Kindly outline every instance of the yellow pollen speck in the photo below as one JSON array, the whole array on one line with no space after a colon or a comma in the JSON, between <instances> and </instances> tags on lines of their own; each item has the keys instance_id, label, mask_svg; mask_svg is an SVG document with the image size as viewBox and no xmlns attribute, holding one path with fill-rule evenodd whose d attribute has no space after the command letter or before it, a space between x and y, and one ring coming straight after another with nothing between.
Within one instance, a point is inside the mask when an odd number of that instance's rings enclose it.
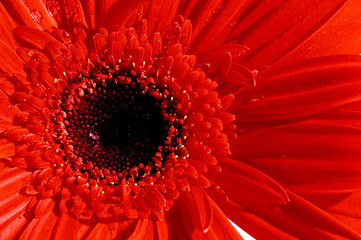
<instances>
[{"instance_id":1,"label":"yellow pollen speck","mask_svg":"<svg viewBox=\"0 0 361 240\"><path fill-rule=\"evenodd\" d=\"M98 187L97 183L95 186L96 187Z\"/></svg>"},{"instance_id":2,"label":"yellow pollen speck","mask_svg":"<svg viewBox=\"0 0 361 240\"><path fill-rule=\"evenodd\" d=\"M65 164L60 164L61 167L65 166L63 165Z\"/></svg>"},{"instance_id":3,"label":"yellow pollen speck","mask_svg":"<svg viewBox=\"0 0 361 240\"><path fill-rule=\"evenodd\" d=\"M146 62L144 60L142 63L143 69L145 66Z\"/></svg>"},{"instance_id":4,"label":"yellow pollen speck","mask_svg":"<svg viewBox=\"0 0 361 240\"><path fill-rule=\"evenodd\" d=\"M103 191L100 193L105 194L105 192Z\"/></svg>"},{"instance_id":5,"label":"yellow pollen speck","mask_svg":"<svg viewBox=\"0 0 361 240\"><path fill-rule=\"evenodd\" d=\"M139 184L135 183L134 185L137 186Z\"/></svg>"},{"instance_id":6,"label":"yellow pollen speck","mask_svg":"<svg viewBox=\"0 0 361 240\"><path fill-rule=\"evenodd\" d=\"M183 118L184 120L187 119L187 115L186 114Z\"/></svg>"},{"instance_id":7,"label":"yellow pollen speck","mask_svg":"<svg viewBox=\"0 0 361 240\"><path fill-rule=\"evenodd\" d=\"M151 185L154 185L154 182L151 182Z\"/></svg>"},{"instance_id":8,"label":"yellow pollen speck","mask_svg":"<svg viewBox=\"0 0 361 240\"><path fill-rule=\"evenodd\" d=\"M133 61L132 65L134 69L135 67L135 63Z\"/></svg>"},{"instance_id":9,"label":"yellow pollen speck","mask_svg":"<svg viewBox=\"0 0 361 240\"><path fill-rule=\"evenodd\" d=\"M109 182L113 185L116 184L112 181L113 182Z\"/></svg>"}]
</instances>

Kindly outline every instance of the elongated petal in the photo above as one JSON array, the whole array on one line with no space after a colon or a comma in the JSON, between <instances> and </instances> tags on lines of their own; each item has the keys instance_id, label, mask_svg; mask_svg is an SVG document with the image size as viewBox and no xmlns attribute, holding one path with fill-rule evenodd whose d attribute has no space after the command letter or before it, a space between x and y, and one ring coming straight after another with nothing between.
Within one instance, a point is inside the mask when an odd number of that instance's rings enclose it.
<instances>
[{"instance_id":1,"label":"elongated petal","mask_svg":"<svg viewBox=\"0 0 361 240\"><path fill-rule=\"evenodd\" d=\"M213 240L222 239L242 240L242 238L239 234L231 224L226 216L216 204L211 200L210 199L213 212L213 220L209 230L207 233L207 237L210 239L215 239Z\"/></svg>"},{"instance_id":2,"label":"elongated petal","mask_svg":"<svg viewBox=\"0 0 361 240\"><path fill-rule=\"evenodd\" d=\"M361 212L360 205L359 203L361 199L361 191L358 191L351 194L343 195L345 194L333 195L328 194L324 195L304 195L305 198L322 209L326 211L331 215L335 217L348 226L356 231L361 232L361 222L360 224Z\"/></svg>"},{"instance_id":3,"label":"elongated petal","mask_svg":"<svg viewBox=\"0 0 361 240\"><path fill-rule=\"evenodd\" d=\"M240 58L240 62L252 69L262 69L286 56L327 22L344 4L347 0L335 0L324 2L320 2L315 5L314 1L292 0L284 1L260 1L261 4L255 8L249 8L244 17L240 23L225 41L236 41L250 48L250 52L247 56Z\"/></svg>"},{"instance_id":4,"label":"elongated petal","mask_svg":"<svg viewBox=\"0 0 361 240\"><path fill-rule=\"evenodd\" d=\"M162 0L153 0L155 1L151 1L148 12L147 18L148 28L148 33L161 31L163 28L172 22L176 14L179 1L179 0L172 1Z\"/></svg>"},{"instance_id":5,"label":"elongated petal","mask_svg":"<svg viewBox=\"0 0 361 240\"><path fill-rule=\"evenodd\" d=\"M336 15L315 34L287 57L280 62L281 65L287 62L296 62L308 58L340 54L360 54L361 52L360 46L361 24L359 13L356 9L360 9L361 5L360 1L356 0L349 0Z\"/></svg>"},{"instance_id":6,"label":"elongated petal","mask_svg":"<svg viewBox=\"0 0 361 240\"><path fill-rule=\"evenodd\" d=\"M54 235L55 239L59 240L64 239L73 239L71 240L79 239L83 236L86 231L88 230L89 226L85 225L81 225L79 221L74 218L70 216L65 214L59 218L55 226L54 231Z\"/></svg>"},{"instance_id":7,"label":"elongated petal","mask_svg":"<svg viewBox=\"0 0 361 240\"><path fill-rule=\"evenodd\" d=\"M15 48L17 45L17 44L14 39L11 32L12 29L15 28L15 24L11 18L6 10L0 2L0 20L1 24L0 29L0 39L6 43L11 47Z\"/></svg>"},{"instance_id":8,"label":"elongated petal","mask_svg":"<svg viewBox=\"0 0 361 240\"><path fill-rule=\"evenodd\" d=\"M230 218L232 220L257 239L316 239L359 239L360 235L344 225L337 220L298 196L290 192L287 192L291 199L289 203L278 208L270 208L260 204L258 205L243 205L242 208L238 205L231 203L228 206L224 204L220 205L223 211L225 211Z\"/></svg>"},{"instance_id":9,"label":"elongated petal","mask_svg":"<svg viewBox=\"0 0 361 240\"><path fill-rule=\"evenodd\" d=\"M24 70L23 71L23 66L24 64L22 60L16 53L16 52L11 49L1 40L0 41L0 53L1 51L0 58L0 70L10 75L10 76L14 74L23 74Z\"/></svg>"},{"instance_id":10,"label":"elongated petal","mask_svg":"<svg viewBox=\"0 0 361 240\"><path fill-rule=\"evenodd\" d=\"M235 26L237 21L242 13L242 11L248 6L247 1L241 2L237 0L231 0L229 1L225 1L220 4L213 13L214 15L205 20L206 23L202 26L195 26L195 38L192 44L192 48L197 52L208 49L214 46L217 46L222 43ZM197 30L202 28L202 31L197 35ZM214 1L212 2L218 3L218 1ZM199 2L203 3L202 1Z\"/></svg>"},{"instance_id":11,"label":"elongated petal","mask_svg":"<svg viewBox=\"0 0 361 240\"><path fill-rule=\"evenodd\" d=\"M147 220L138 220L138 222L134 231L131 236L129 236L128 240L138 240L147 239L151 240L154 239L153 227L153 223L151 221Z\"/></svg>"},{"instance_id":12,"label":"elongated petal","mask_svg":"<svg viewBox=\"0 0 361 240\"><path fill-rule=\"evenodd\" d=\"M15 0L13 1L5 1L3 2L4 6L11 15L13 15L13 18L17 19L23 25L38 29L42 29L39 23L39 16L36 12L32 12L33 9L29 9L25 2L20 0Z\"/></svg>"},{"instance_id":13,"label":"elongated petal","mask_svg":"<svg viewBox=\"0 0 361 240\"><path fill-rule=\"evenodd\" d=\"M107 28L109 30L114 30L121 29L129 18L135 11L139 5L139 4L143 2L145 0L140 0L132 1L120 0L122 1L118 1L111 6L109 8L106 12L103 17L99 22L100 22L98 26Z\"/></svg>"},{"instance_id":14,"label":"elongated petal","mask_svg":"<svg viewBox=\"0 0 361 240\"><path fill-rule=\"evenodd\" d=\"M231 200L239 204L244 201L252 201L270 204L284 204L288 201L288 197L283 188L278 185L275 181L262 173L243 163L227 158L220 158L219 163L222 168L222 174L213 174L209 177L223 189ZM247 192L252 193L245 196L242 194ZM237 192L233 190L237 188Z\"/></svg>"},{"instance_id":15,"label":"elongated petal","mask_svg":"<svg viewBox=\"0 0 361 240\"><path fill-rule=\"evenodd\" d=\"M56 39L47 33L43 31L29 27L16 27L13 31L14 34L19 38L27 43L31 44L31 46L41 49L43 49L49 42L53 41L57 41Z\"/></svg>"},{"instance_id":16,"label":"elongated petal","mask_svg":"<svg viewBox=\"0 0 361 240\"><path fill-rule=\"evenodd\" d=\"M274 178L289 187L292 186L296 189L308 192L317 191L342 191L340 192L354 191L361 188L360 180L361 172L359 159L360 153L359 143L361 140L361 129L356 127L339 124L332 124L328 122L303 122L305 123L292 124L263 130L247 135L241 137L232 145L233 153L236 157L269 174Z\"/></svg>"},{"instance_id":17,"label":"elongated petal","mask_svg":"<svg viewBox=\"0 0 361 240\"><path fill-rule=\"evenodd\" d=\"M86 239L90 239L88 240L95 239L109 239L111 238L111 234L108 225L104 223L98 223L92 230L90 234L88 235Z\"/></svg>"},{"instance_id":18,"label":"elongated petal","mask_svg":"<svg viewBox=\"0 0 361 240\"><path fill-rule=\"evenodd\" d=\"M256 87L250 87L240 95L238 101L232 109L236 114L238 121L267 121L288 119L306 116L351 103L360 100L361 96L361 57L344 55L346 56L332 56L308 60L284 67L280 69L274 69L263 75L256 76Z\"/></svg>"}]
</instances>

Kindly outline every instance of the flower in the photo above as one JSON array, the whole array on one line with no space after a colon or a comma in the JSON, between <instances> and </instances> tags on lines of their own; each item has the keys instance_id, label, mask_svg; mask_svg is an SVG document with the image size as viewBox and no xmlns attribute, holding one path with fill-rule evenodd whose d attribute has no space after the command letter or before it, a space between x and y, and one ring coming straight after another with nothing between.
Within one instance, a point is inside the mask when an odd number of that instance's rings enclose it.
<instances>
[{"instance_id":1,"label":"flower","mask_svg":"<svg viewBox=\"0 0 361 240\"><path fill-rule=\"evenodd\" d=\"M241 239L229 222L228 217L258 239L329 239L335 238L360 239L359 210L354 207L360 197L359 136L360 57L356 55L330 56L328 47L323 54L320 47L308 57L302 50L327 42L319 41L314 33L323 26L330 32L328 21L341 9L347 13L360 4L355 1L336 0L317 4L313 1L219 1L117 1L37 0L33 1L8 1L0 4L0 20L3 24L0 36L1 102L0 192L3 199L0 203L0 226L2 239L98 239ZM339 25L344 13L340 12L333 20ZM360 49L351 47L344 50L354 54Z\"/></svg>"}]
</instances>

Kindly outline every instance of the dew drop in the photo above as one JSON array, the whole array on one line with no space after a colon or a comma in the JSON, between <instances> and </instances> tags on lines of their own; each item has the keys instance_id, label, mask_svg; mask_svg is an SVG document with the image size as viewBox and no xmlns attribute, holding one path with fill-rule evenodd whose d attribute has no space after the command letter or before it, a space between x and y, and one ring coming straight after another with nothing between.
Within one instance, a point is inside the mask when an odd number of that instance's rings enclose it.
<instances>
[{"instance_id":1,"label":"dew drop","mask_svg":"<svg viewBox=\"0 0 361 240\"><path fill-rule=\"evenodd\" d=\"M235 21L231 21L229 24L229 26L233 28L235 25L236 27L237 22Z\"/></svg>"},{"instance_id":2,"label":"dew drop","mask_svg":"<svg viewBox=\"0 0 361 240\"><path fill-rule=\"evenodd\" d=\"M35 52L35 50L31 49L27 52L28 57L29 56L30 57L34 56Z\"/></svg>"},{"instance_id":3,"label":"dew drop","mask_svg":"<svg viewBox=\"0 0 361 240\"><path fill-rule=\"evenodd\" d=\"M51 0L47 0L46 2L46 6L50 15L53 17L57 17L55 16L59 15L60 7L60 5L58 1Z\"/></svg>"},{"instance_id":4,"label":"dew drop","mask_svg":"<svg viewBox=\"0 0 361 240\"><path fill-rule=\"evenodd\" d=\"M34 22L37 22L35 23L40 24L42 21L43 17L41 13L37 10L31 10L30 13L30 15Z\"/></svg>"}]
</instances>

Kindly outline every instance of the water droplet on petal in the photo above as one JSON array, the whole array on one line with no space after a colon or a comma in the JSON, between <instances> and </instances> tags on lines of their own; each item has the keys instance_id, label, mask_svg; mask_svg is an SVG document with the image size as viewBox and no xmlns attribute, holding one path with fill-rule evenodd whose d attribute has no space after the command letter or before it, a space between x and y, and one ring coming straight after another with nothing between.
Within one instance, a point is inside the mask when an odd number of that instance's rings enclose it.
<instances>
[{"instance_id":1,"label":"water droplet on petal","mask_svg":"<svg viewBox=\"0 0 361 240\"><path fill-rule=\"evenodd\" d=\"M230 27L232 27L236 26L237 22L235 21L231 21L229 24Z\"/></svg>"},{"instance_id":2,"label":"water droplet on petal","mask_svg":"<svg viewBox=\"0 0 361 240\"><path fill-rule=\"evenodd\" d=\"M38 24L40 24L42 21L43 17L41 13L37 10L31 10L30 13L31 17L35 23L36 22Z\"/></svg>"},{"instance_id":3,"label":"water droplet on petal","mask_svg":"<svg viewBox=\"0 0 361 240\"><path fill-rule=\"evenodd\" d=\"M46 2L46 6L50 15L53 17L55 17L59 15L60 9L60 5L58 1L51 0L47 0Z\"/></svg>"},{"instance_id":4,"label":"water droplet on petal","mask_svg":"<svg viewBox=\"0 0 361 240\"><path fill-rule=\"evenodd\" d=\"M34 56L35 52L35 50L31 49L27 52L28 57L29 56L30 57Z\"/></svg>"}]
</instances>

